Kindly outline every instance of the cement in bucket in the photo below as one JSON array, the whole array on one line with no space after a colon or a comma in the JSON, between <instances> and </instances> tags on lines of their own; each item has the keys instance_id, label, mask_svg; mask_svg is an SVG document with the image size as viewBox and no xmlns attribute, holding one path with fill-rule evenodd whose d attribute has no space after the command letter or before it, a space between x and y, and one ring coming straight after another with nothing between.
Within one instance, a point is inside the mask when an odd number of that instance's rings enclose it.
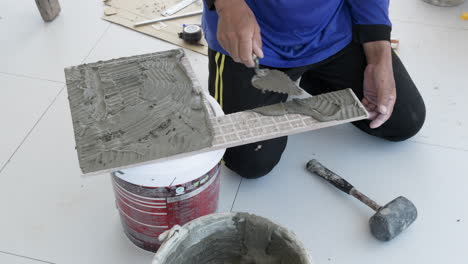
<instances>
[{"instance_id":1,"label":"cement in bucket","mask_svg":"<svg viewBox=\"0 0 468 264\"><path fill-rule=\"evenodd\" d=\"M112 179L116 201L124 231L128 238L136 245L146 250L155 252L160 247L159 235L175 225L182 225L196 218L216 212L218 206L220 162L225 151L220 150L156 163L120 171L112 173ZM216 115L222 115L223 113L220 107L212 97L208 98Z\"/></svg>"},{"instance_id":2,"label":"cement in bucket","mask_svg":"<svg viewBox=\"0 0 468 264\"><path fill-rule=\"evenodd\" d=\"M176 226L159 236L164 242L153 259L153 264L287 264L312 264L311 260L303 245L291 231L265 218L247 213L220 213L202 217L192 221L182 227Z\"/></svg>"},{"instance_id":3,"label":"cement in bucket","mask_svg":"<svg viewBox=\"0 0 468 264\"><path fill-rule=\"evenodd\" d=\"M446 7L450 7L459 5L465 2L465 0L423 0L423 1L434 5Z\"/></svg>"}]
</instances>

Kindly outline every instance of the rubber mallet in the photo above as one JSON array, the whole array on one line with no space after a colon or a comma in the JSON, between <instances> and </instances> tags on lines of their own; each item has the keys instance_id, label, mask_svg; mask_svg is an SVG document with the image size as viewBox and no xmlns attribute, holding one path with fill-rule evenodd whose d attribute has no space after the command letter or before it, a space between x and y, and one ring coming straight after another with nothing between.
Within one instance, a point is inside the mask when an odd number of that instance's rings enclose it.
<instances>
[{"instance_id":1,"label":"rubber mallet","mask_svg":"<svg viewBox=\"0 0 468 264\"><path fill-rule=\"evenodd\" d=\"M388 203L388 204L382 207L368 197L357 190L348 182L321 164L317 160L313 159L307 163L307 170L318 175L342 191L353 196L377 212L369 220L371 233L372 233L374 237L382 241L389 241L406 229L417 219L417 210L414 204L405 197L401 196Z\"/></svg>"}]
</instances>

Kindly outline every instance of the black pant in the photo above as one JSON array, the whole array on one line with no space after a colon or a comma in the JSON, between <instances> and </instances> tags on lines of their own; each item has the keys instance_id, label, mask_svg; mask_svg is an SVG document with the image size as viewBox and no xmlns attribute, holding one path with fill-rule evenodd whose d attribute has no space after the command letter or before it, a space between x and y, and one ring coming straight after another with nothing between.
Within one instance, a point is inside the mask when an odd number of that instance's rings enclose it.
<instances>
[{"instance_id":1,"label":"black pant","mask_svg":"<svg viewBox=\"0 0 468 264\"><path fill-rule=\"evenodd\" d=\"M245 110L286 101L288 95L261 91L251 86L251 80L254 74L254 70L234 61L228 56L209 50L209 87L210 93L221 105L226 114ZM301 77L300 86L310 94L315 95L347 88L351 88L361 100L363 96L363 84L364 72L367 62L362 45L353 42L337 54L321 62L311 65L294 68L280 68L293 80L297 80ZM371 129L369 120L358 121L353 123L358 128L368 134L391 141L403 141L415 135L422 128L425 118L425 105L416 87L398 56L393 52L393 67L397 93L397 98L392 115L389 120L377 129ZM245 178L255 178L263 176L270 172L279 161L287 143L287 136L274 139L227 149L224 159L226 166ZM262 149L257 149L260 144Z\"/></svg>"}]
</instances>

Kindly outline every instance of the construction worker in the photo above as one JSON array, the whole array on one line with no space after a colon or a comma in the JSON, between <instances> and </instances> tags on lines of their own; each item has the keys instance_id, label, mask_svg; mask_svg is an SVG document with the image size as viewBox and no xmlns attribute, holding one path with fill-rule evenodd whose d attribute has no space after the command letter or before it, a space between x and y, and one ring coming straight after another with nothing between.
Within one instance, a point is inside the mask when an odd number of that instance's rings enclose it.
<instances>
[{"instance_id":1,"label":"construction worker","mask_svg":"<svg viewBox=\"0 0 468 264\"><path fill-rule=\"evenodd\" d=\"M271 92L263 92L253 87L251 81L254 74L252 54L259 56L262 67L273 68L283 71L294 81L300 79L300 86L312 95L344 89L351 88L370 113L370 119L352 123L367 134L391 141L403 141L415 135L422 128L425 118L425 107L424 102L403 64L391 48L390 42L391 24L388 14L389 0L210 0L204 0L205 7L202 22L206 40L209 46L209 91L221 105L226 114L286 101L288 95ZM268 174L278 163L287 143L287 136L275 139L228 149L224 157L225 165L245 178L257 178Z\"/></svg>"}]
</instances>

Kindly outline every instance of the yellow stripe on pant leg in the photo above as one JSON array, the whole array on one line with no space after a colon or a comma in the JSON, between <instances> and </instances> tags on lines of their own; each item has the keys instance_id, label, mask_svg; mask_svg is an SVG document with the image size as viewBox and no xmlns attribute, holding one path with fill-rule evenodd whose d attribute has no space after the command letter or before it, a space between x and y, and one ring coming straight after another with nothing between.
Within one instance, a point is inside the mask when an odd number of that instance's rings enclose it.
<instances>
[{"instance_id":1,"label":"yellow stripe on pant leg","mask_svg":"<svg viewBox=\"0 0 468 264\"><path fill-rule=\"evenodd\" d=\"M223 90L223 73L224 69L225 59L226 56L223 54L222 53L222 58L221 60L219 73L220 79L220 100L219 100L221 108L223 108L224 88Z\"/></svg>"},{"instance_id":2,"label":"yellow stripe on pant leg","mask_svg":"<svg viewBox=\"0 0 468 264\"><path fill-rule=\"evenodd\" d=\"M219 102L219 75L220 77L219 71L218 62L220 55L220 54L218 51L215 56L216 70L215 87L215 97L214 95L215 100Z\"/></svg>"},{"instance_id":3,"label":"yellow stripe on pant leg","mask_svg":"<svg viewBox=\"0 0 468 264\"><path fill-rule=\"evenodd\" d=\"M223 109L223 96L224 98L223 89L223 73L224 69L225 59L226 56L223 54L222 53L222 57L219 70L220 84L220 98L219 102L222 109ZM225 165L225 162L224 157L221 161L222 165L226 166Z\"/></svg>"}]
</instances>

